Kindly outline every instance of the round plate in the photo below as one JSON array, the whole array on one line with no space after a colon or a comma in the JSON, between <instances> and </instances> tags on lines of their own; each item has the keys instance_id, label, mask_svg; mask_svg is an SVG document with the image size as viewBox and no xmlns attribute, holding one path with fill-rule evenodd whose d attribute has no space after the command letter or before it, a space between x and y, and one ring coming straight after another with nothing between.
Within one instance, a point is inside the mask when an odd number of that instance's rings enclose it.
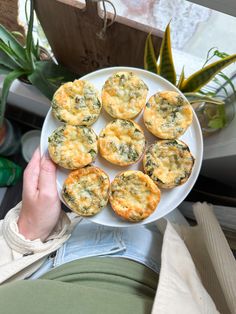
<instances>
[{"instance_id":1,"label":"round plate","mask_svg":"<svg viewBox=\"0 0 236 314\"><path fill-rule=\"evenodd\" d=\"M109 204L99 213L94 216L85 218L102 225L117 227L123 227L147 224L157 220L164 216L176 208L187 196L194 184L198 176L201 166L203 151L203 143L201 129L195 114L193 110L193 121L191 125L180 139L187 143L195 159L195 163L191 175L185 184L169 190L161 190L161 200L155 212L146 219L138 223L134 223L123 220L115 215ZM156 74L141 69L128 67L112 67L96 71L86 75L81 78L93 83L100 92L104 84L108 77L114 73L120 71L131 71L137 74L147 85L149 89L147 100L158 91L167 90L180 92L177 88L169 82ZM143 171L142 160L135 164L130 166L124 167L114 165L108 162L98 154L96 159L94 165L103 169L109 176L111 182L117 174L123 171L130 169L139 170ZM42 155L46 152L48 147L48 138L54 130L62 124L52 114L51 108L45 119L42 130L40 146ZM91 126L98 136L102 129L106 124L114 119L107 114L103 109L98 120ZM60 198L63 201L61 193L64 181L70 171L62 168L58 166L57 175L57 185ZM148 145L157 140L146 128L143 122L143 114L141 113L135 120L143 129Z\"/></svg>"}]
</instances>

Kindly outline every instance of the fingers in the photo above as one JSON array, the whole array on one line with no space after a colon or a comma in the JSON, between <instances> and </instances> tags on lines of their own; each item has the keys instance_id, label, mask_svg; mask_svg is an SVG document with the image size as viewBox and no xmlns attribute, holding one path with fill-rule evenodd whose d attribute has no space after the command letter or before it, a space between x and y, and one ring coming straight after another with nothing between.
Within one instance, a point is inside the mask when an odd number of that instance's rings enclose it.
<instances>
[{"instance_id":1,"label":"fingers","mask_svg":"<svg viewBox=\"0 0 236 314\"><path fill-rule=\"evenodd\" d=\"M44 155L41 160L40 168L39 181L38 183L39 195L43 197L49 197L57 195L56 178L56 167L55 165L48 156Z\"/></svg>"},{"instance_id":2,"label":"fingers","mask_svg":"<svg viewBox=\"0 0 236 314\"><path fill-rule=\"evenodd\" d=\"M40 156L40 152L39 148L37 148L34 153L24 172L23 189L23 193L28 193L32 195L33 195L37 192L38 186L38 182L40 170L40 162L41 158Z\"/></svg>"},{"instance_id":3,"label":"fingers","mask_svg":"<svg viewBox=\"0 0 236 314\"><path fill-rule=\"evenodd\" d=\"M30 197L38 196L38 194L44 198L57 196L56 179L56 167L47 154L45 154L41 159L39 149L37 149L34 154L32 158L26 168L24 172L23 194L23 198L27 196L32 196Z\"/></svg>"}]
</instances>

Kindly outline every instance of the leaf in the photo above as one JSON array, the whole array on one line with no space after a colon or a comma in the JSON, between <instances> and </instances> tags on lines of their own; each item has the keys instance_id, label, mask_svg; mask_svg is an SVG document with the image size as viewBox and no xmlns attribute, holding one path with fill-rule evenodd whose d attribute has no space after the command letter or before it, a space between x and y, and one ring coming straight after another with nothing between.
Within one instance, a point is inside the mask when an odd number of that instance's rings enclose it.
<instances>
[{"instance_id":1,"label":"leaf","mask_svg":"<svg viewBox=\"0 0 236 314\"><path fill-rule=\"evenodd\" d=\"M29 24L29 19L27 9L28 1L30 0L25 0L25 7L24 5L25 16L27 24Z\"/></svg>"},{"instance_id":2,"label":"leaf","mask_svg":"<svg viewBox=\"0 0 236 314\"><path fill-rule=\"evenodd\" d=\"M226 124L226 118L225 105L219 104L220 105L211 106L212 103L206 103L204 110L204 114L206 118L208 121L208 127L215 129L223 128Z\"/></svg>"},{"instance_id":3,"label":"leaf","mask_svg":"<svg viewBox=\"0 0 236 314\"><path fill-rule=\"evenodd\" d=\"M173 61L171 47L170 28L170 24L168 24L164 34L164 37L162 41L160 52L160 60L158 70L158 74L159 74L175 85L176 83L176 74Z\"/></svg>"},{"instance_id":4,"label":"leaf","mask_svg":"<svg viewBox=\"0 0 236 314\"><path fill-rule=\"evenodd\" d=\"M52 100L52 98L57 88L57 86L56 85L49 82L43 73L40 69L36 68L31 74L27 76L28 80L44 95L50 100Z\"/></svg>"},{"instance_id":5,"label":"leaf","mask_svg":"<svg viewBox=\"0 0 236 314\"><path fill-rule=\"evenodd\" d=\"M24 35L21 33L17 31L13 31L11 32L14 37L18 37L17 36L21 38L24 38Z\"/></svg>"},{"instance_id":6,"label":"leaf","mask_svg":"<svg viewBox=\"0 0 236 314\"><path fill-rule=\"evenodd\" d=\"M45 77L49 80L54 82L57 87L66 82L71 81L78 78L78 75L72 72L68 69L51 61L38 61L34 64L36 64L36 68L41 72L42 72Z\"/></svg>"},{"instance_id":7,"label":"leaf","mask_svg":"<svg viewBox=\"0 0 236 314\"><path fill-rule=\"evenodd\" d=\"M34 69L35 65L34 64L34 57L33 53L34 47L33 49L34 44L33 39L33 32L34 14L34 0L31 0L30 3L30 15L28 27L26 39L26 55L27 59L30 64L32 69Z\"/></svg>"},{"instance_id":8,"label":"leaf","mask_svg":"<svg viewBox=\"0 0 236 314\"><path fill-rule=\"evenodd\" d=\"M214 53L214 55L220 57L220 58L224 58L230 55L224 52L220 52L219 50L215 50Z\"/></svg>"},{"instance_id":9,"label":"leaf","mask_svg":"<svg viewBox=\"0 0 236 314\"><path fill-rule=\"evenodd\" d=\"M184 69L184 68L183 66L181 73L180 78L179 76L179 80L177 86L181 91L181 86L185 78Z\"/></svg>"},{"instance_id":10,"label":"leaf","mask_svg":"<svg viewBox=\"0 0 236 314\"><path fill-rule=\"evenodd\" d=\"M22 64L20 60L19 62L19 58L16 58L16 56L14 52L12 52L11 47L7 46L5 43L0 41L0 53L3 54L8 57L8 61L9 59L13 65L14 64L13 70L14 69L16 69L22 67ZM1 63L3 63L2 61Z\"/></svg>"},{"instance_id":11,"label":"leaf","mask_svg":"<svg viewBox=\"0 0 236 314\"><path fill-rule=\"evenodd\" d=\"M5 66L0 64L0 75L3 75L7 74L12 71L10 68L6 67Z\"/></svg>"},{"instance_id":12,"label":"leaf","mask_svg":"<svg viewBox=\"0 0 236 314\"><path fill-rule=\"evenodd\" d=\"M40 59L40 53L39 42L38 39L36 45L33 45L32 50L33 56L34 54L35 59L39 61Z\"/></svg>"},{"instance_id":13,"label":"leaf","mask_svg":"<svg viewBox=\"0 0 236 314\"><path fill-rule=\"evenodd\" d=\"M228 92L221 80L219 80L218 76L220 75L218 74L213 78L213 82L219 86L220 87L216 90L215 91L215 95L221 90L223 90L227 98L228 96Z\"/></svg>"},{"instance_id":14,"label":"leaf","mask_svg":"<svg viewBox=\"0 0 236 314\"><path fill-rule=\"evenodd\" d=\"M215 56L214 51L212 55L209 54L211 53L213 49L217 49L217 47L213 47L208 50L206 59L202 67L203 69L205 65Z\"/></svg>"},{"instance_id":15,"label":"leaf","mask_svg":"<svg viewBox=\"0 0 236 314\"><path fill-rule=\"evenodd\" d=\"M221 70L229 65L234 62L235 62L236 58L236 54L235 54L228 57L226 57L207 66L196 72L183 82L181 90L183 92L194 92L198 91L211 80L215 77L215 75L221 71Z\"/></svg>"},{"instance_id":16,"label":"leaf","mask_svg":"<svg viewBox=\"0 0 236 314\"><path fill-rule=\"evenodd\" d=\"M21 179L23 171L22 168L6 158L0 157L0 187L4 187L13 185L15 184Z\"/></svg>"},{"instance_id":17,"label":"leaf","mask_svg":"<svg viewBox=\"0 0 236 314\"><path fill-rule=\"evenodd\" d=\"M21 60L25 60L25 52L24 48L10 32L2 25L0 25L0 38L6 45L10 45L17 55Z\"/></svg>"},{"instance_id":18,"label":"leaf","mask_svg":"<svg viewBox=\"0 0 236 314\"><path fill-rule=\"evenodd\" d=\"M23 60L18 57L18 56L9 44L8 48L9 50L9 52L12 57L13 58L19 63L21 67L25 69L29 68L29 65L26 59Z\"/></svg>"},{"instance_id":19,"label":"leaf","mask_svg":"<svg viewBox=\"0 0 236 314\"><path fill-rule=\"evenodd\" d=\"M213 97L209 97L198 93L184 93L185 97L187 98L190 103L207 102L218 105L224 105L224 101L221 100L221 99Z\"/></svg>"},{"instance_id":20,"label":"leaf","mask_svg":"<svg viewBox=\"0 0 236 314\"><path fill-rule=\"evenodd\" d=\"M64 67L60 65L55 64L53 61L39 61L35 63L35 69L33 73L28 76L29 81L39 89L45 96L51 100L55 92L61 84L62 84L66 82L74 80L78 76Z\"/></svg>"},{"instance_id":21,"label":"leaf","mask_svg":"<svg viewBox=\"0 0 236 314\"><path fill-rule=\"evenodd\" d=\"M233 83L229 77L225 74L222 72L221 71L218 75L223 78L226 82L226 83L230 85L233 91L234 95L236 95L236 91Z\"/></svg>"},{"instance_id":22,"label":"leaf","mask_svg":"<svg viewBox=\"0 0 236 314\"><path fill-rule=\"evenodd\" d=\"M216 118L215 118L209 121L208 126L209 127L215 129L219 129L224 127L224 125L225 125L223 120L221 119L223 118L218 117Z\"/></svg>"},{"instance_id":23,"label":"leaf","mask_svg":"<svg viewBox=\"0 0 236 314\"><path fill-rule=\"evenodd\" d=\"M156 59L155 52L153 46L151 35L151 33L149 33L146 40L145 44L144 59L144 69L148 70L149 71L157 74L158 72L157 57Z\"/></svg>"},{"instance_id":24,"label":"leaf","mask_svg":"<svg viewBox=\"0 0 236 314\"><path fill-rule=\"evenodd\" d=\"M14 61L3 51L2 52L0 47L0 64L9 68L13 70L18 69L19 69L19 65Z\"/></svg>"},{"instance_id":25,"label":"leaf","mask_svg":"<svg viewBox=\"0 0 236 314\"><path fill-rule=\"evenodd\" d=\"M9 92L10 87L13 81L17 78L25 74L26 74L26 72L22 70L14 70L7 75L4 80L2 89L0 105L0 125L2 125L2 123L4 116L6 103Z\"/></svg>"}]
</instances>

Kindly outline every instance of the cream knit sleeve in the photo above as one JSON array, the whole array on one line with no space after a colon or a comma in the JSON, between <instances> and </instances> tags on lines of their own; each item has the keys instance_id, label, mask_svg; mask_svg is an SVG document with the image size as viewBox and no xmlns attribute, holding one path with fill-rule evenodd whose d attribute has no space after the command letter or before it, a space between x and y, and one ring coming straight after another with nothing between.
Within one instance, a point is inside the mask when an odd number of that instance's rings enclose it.
<instances>
[{"instance_id":1,"label":"cream knit sleeve","mask_svg":"<svg viewBox=\"0 0 236 314\"><path fill-rule=\"evenodd\" d=\"M59 248L70 236L71 232L71 225L70 220L64 212L61 212L61 216L56 226L51 234L45 242L43 242L39 239L31 241L24 238L24 236L19 233L17 223L21 206L21 202L19 204L10 210L7 214L4 220L0 221L0 284L13 277L16 279L22 279L28 276L36 270L35 267L36 264L40 266L41 264L48 255Z\"/></svg>"}]
</instances>

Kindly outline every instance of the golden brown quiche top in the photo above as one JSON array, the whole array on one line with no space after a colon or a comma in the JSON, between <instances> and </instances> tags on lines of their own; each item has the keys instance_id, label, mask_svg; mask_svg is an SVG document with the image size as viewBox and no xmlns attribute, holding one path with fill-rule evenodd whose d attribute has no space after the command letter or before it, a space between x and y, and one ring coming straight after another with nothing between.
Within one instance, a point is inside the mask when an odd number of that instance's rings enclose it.
<instances>
[{"instance_id":1,"label":"golden brown quiche top","mask_svg":"<svg viewBox=\"0 0 236 314\"><path fill-rule=\"evenodd\" d=\"M144 116L144 122L148 130L153 134L159 138L164 139L174 139L179 137L185 132L192 122L192 110L191 106L187 100L183 98L183 96L176 92L172 91L162 91L153 95L148 101L145 108L143 118Z\"/></svg>"},{"instance_id":2,"label":"golden brown quiche top","mask_svg":"<svg viewBox=\"0 0 236 314\"><path fill-rule=\"evenodd\" d=\"M118 175L111 184L111 191L110 202L113 209L116 214L125 219L130 221L137 222L142 220L146 218L152 214L156 208L160 200L161 195L160 191L153 181L146 175L140 171L128 170Z\"/></svg>"},{"instance_id":3,"label":"golden brown quiche top","mask_svg":"<svg viewBox=\"0 0 236 314\"><path fill-rule=\"evenodd\" d=\"M134 122L130 120L116 119L108 124L101 132L99 136L99 149L102 156L111 163L116 164L121 166L125 166L133 164L137 162L141 157L144 151L145 147L145 138L142 130L139 125Z\"/></svg>"},{"instance_id":4,"label":"golden brown quiche top","mask_svg":"<svg viewBox=\"0 0 236 314\"><path fill-rule=\"evenodd\" d=\"M115 118L126 119L131 119L138 115L141 111L146 103L146 99L148 91L148 87L137 75L132 72L126 72L124 71L115 73L110 77L108 78L103 87L102 92L102 103L104 108L108 114Z\"/></svg>"},{"instance_id":5,"label":"golden brown quiche top","mask_svg":"<svg viewBox=\"0 0 236 314\"><path fill-rule=\"evenodd\" d=\"M99 168L92 166L87 166L87 167L72 171L68 176L63 185L62 194L63 198L69 207L77 214L83 216L91 216L96 214L101 211L103 207L105 207L108 201L110 184L108 175L104 171Z\"/></svg>"},{"instance_id":6,"label":"golden brown quiche top","mask_svg":"<svg viewBox=\"0 0 236 314\"><path fill-rule=\"evenodd\" d=\"M97 136L94 131L90 128L85 126L81 126L63 125L58 128L52 133L48 139L49 144L48 147L49 154L53 161L57 164L65 168L70 169L75 169L80 168L89 164L95 160L97 153L98 149L97 140Z\"/></svg>"},{"instance_id":7,"label":"golden brown quiche top","mask_svg":"<svg viewBox=\"0 0 236 314\"><path fill-rule=\"evenodd\" d=\"M101 110L101 103L99 99L99 95L96 89L93 84L85 80L74 80L76 81L66 83L59 87L59 88L55 93L53 97L52 104L52 111L55 117L61 121L73 125L84 125L89 126L93 124L98 118Z\"/></svg>"},{"instance_id":8,"label":"golden brown quiche top","mask_svg":"<svg viewBox=\"0 0 236 314\"><path fill-rule=\"evenodd\" d=\"M187 181L191 173L194 163L194 159L187 144L182 141L178 140L159 140L148 148L146 152L143 160L144 170L157 185L162 188L172 188L181 185Z\"/></svg>"}]
</instances>

